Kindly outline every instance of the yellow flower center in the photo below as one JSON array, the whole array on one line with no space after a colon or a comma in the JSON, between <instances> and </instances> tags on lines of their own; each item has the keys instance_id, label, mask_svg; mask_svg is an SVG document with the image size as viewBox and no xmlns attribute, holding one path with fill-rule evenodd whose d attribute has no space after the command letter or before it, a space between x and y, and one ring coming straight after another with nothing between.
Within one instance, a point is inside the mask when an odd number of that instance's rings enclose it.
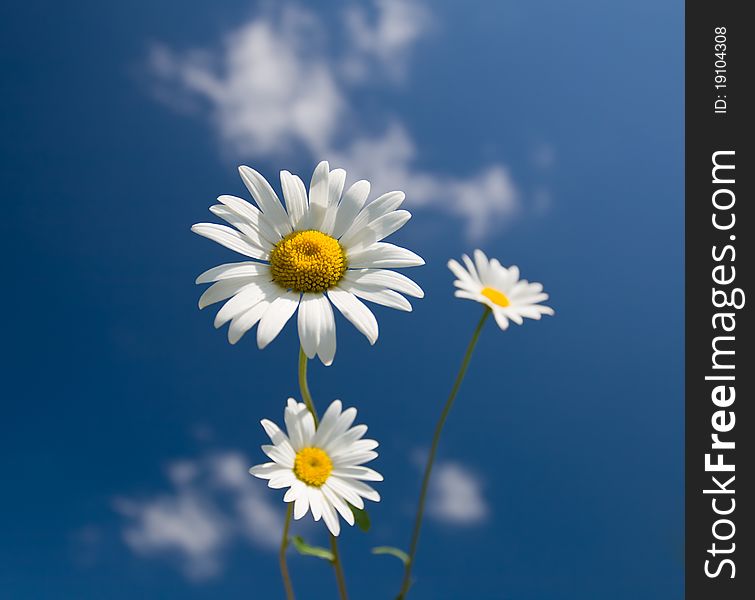
<instances>
[{"instance_id":1,"label":"yellow flower center","mask_svg":"<svg viewBox=\"0 0 755 600\"><path fill-rule=\"evenodd\" d=\"M299 292L322 292L334 286L341 280L347 269L347 262L345 253L339 242L332 237L316 230L294 232L286 236L274 246L270 258L270 264L273 281L283 288Z\"/></svg>"},{"instance_id":2,"label":"yellow flower center","mask_svg":"<svg viewBox=\"0 0 755 600\"><path fill-rule=\"evenodd\" d=\"M298 479L311 486L320 487L326 482L333 469L333 464L330 458L326 452L319 448L311 447L306 447L301 449L296 453L293 471Z\"/></svg>"},{"instance_id":3,"label":"yellow flower center","mask_svg":"<svg viewBox=\"0 0 755 600\"><path fill-rule=\"evenodd\" d=\"M503 293L493 288L489 287L485 287L481 290L481 294L487 298L492 302L497 305L502 307L506 307L510 305L510 302L507 296Z\"/></svg>"}]
</instances>

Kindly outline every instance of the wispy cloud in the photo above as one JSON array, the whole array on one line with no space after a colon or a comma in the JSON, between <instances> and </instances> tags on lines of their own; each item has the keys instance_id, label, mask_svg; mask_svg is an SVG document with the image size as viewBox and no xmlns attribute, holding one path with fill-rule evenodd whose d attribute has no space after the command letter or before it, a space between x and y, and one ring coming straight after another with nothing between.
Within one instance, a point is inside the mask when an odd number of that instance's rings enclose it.
<instances>
[{"instance_id":1,"label":"wispy cloud","mask_svg":"<svg viewBox=\"0 0 755 600\"><path fill-rule=\"evenodd\" d=\"M247 472L250 462L242 454L234 452L209 453L196 460L177 461L168 466L169 491L144 498L118 497L114 502L114 508L123 518L122 539L135 554L145 557L166 559L175 563L188 578L195 580L209 579L222 571L224 553L233 542L243 541L265 549L275 549L282 526L282 516L265 491Z\"/></svg>"},{"instance_id":2,"label":"wispy cloud","mask_svg":"<svg viewBox=\"0 0 755 600\"><path fill-rule=\"evenodd\" d=\"M482 492L482 484L478 477L473 474L459 462L447 462L438 464L433 471L433 478L431 482L428 506L428 512L430 516L445 523L460 525L473 525L483 522L489 514L489 509Z\"/></svg>"},{"instance_id":3,"label":"wispy cloud","mask_svg":"<svg viewBox=\"0 0 755 600\"><path fill-rule=\"evenodd\" d=\"M217 50L174 50L157 43L148 57L157 96L179 111L192 110L209 116L227 153L245 160L285 157L303 152L311 162L324 158L356 175L370 180L376 193L398 188L406 191L408 202L426 209L439 210L464 219L467 236L477 239L518 213L521 197L506 166L493 163L472 174L434 172L418 167L419 146L400 114L386 106L365 116L359 98L363 94L401 85L411 66L412 49L437 28L428 8L418 0L376 0L370 5L353 5L326 21L310 10L289 2L281 2L226 35ZM332 31L338 31L342 41L335 48Z\"/></svg>"}]
</instances>

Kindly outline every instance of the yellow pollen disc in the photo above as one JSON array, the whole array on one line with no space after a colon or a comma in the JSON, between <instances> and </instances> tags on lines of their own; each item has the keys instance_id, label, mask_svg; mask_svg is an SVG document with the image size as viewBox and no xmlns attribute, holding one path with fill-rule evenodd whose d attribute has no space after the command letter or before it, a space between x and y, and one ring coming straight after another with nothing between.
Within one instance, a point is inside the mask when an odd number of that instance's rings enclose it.
<instances>
[{"instance_id":1,"label":"yellow pollen disc","mask_svg":"<svg viewBox=\"0 0 755 600\"><path fill-rule=\"evenodd\" d=\"M347 264L345 252L337 240L319 231L309 230L294 232L286 236L274 246L270 258L270 264L273 281L283 288L299 292L322 292L334 286L341 280L347 269Z\"/></svg>"},{"instance_id":2,"label":"yellow pollen disc","mask_svg":"<svg viewBox=\"0 0 755 600\"><path fill-rule=\"evenodd\" d=\"M502 307L506 307L510 305L510 302L507 296L501 292L493 288L489 287L485 287L481 290L481 294L487 298L495 304Z\"/></svg>"},{"instance_id":3,"label":"yellow pollen disc","mask_svg":"<svg viewBox=\"0 0 755 600\"><path fill-rule=\"evenodd\" d=\"M319 448L311 447L306 447L301 449L296 453L293 470L297 478L306 484L317 487L321 487L327 480L333 469L332 461L326 452Z\"/></svg>"}]
</instances>

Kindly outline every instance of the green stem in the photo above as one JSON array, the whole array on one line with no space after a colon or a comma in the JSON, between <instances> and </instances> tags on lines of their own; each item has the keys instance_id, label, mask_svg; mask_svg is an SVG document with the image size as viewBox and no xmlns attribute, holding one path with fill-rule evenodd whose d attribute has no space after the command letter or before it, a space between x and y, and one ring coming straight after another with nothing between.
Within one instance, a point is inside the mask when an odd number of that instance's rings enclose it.
<instances>
[{"instance_id":1,"label":"green stem","mask_svg":"<svg viewBox=\"0 0 755 600\"><path fill-rule=\"evenodd\" d=\"M280 549L279 556L280 569L286 594L287 600L294 600L295 597L286 559L286 552L289 541L289 528L291 520L293 504L289 502L284 524L283 533Z\"/></svg>"},{"instance_id":2,"label":"green stem","mask_svg":"<svg viewBox=\"0 0 755 600\"><path fill-rule=\"evenodd\" d=\"M331 551L334 557L333 563L340 597L343 600L347 600L348 598L344 574L338 548L337 538L331 534L330 539L330 545Z\"/></svg>"},{"instance_id":3,"label":"green stem","mask_svg":"<svg viewBox=\"0 0 755 600\"><path fill-rule=\"evenodd\" d=\"M309 388L307 380L307 372L308 358L301 347L299 357L298 379L303 401L312 415L316 426L319 426L319 420ZM335 573L340 596L341 600L348 600L348 597L343 569L338 549L337 538L331 534L330 537L330 543L331 551L334 557L332 563Z\"/></svg>"},{"instance_id":4,"label":"green stem","mask_svg":"<svg viewBox=\"0 0 755 600\"><path fill-rule=\"evenodd\" d=\"M402 585L397 600L403 600L406 596L411 585L411 573L416 554L430 478L440 439L443 428L465 375L472 355L483 326L491 312L490 308L486 307L469 343L460 368L448 398L444 406L436 425L428 458L423 477L415 522L410 545L409 559L406 563Z\"/></svg>"},{"instance_id":5,"label":"green stem","mask_svg":"<svg viewBox=\"0 0 755 600\"><path fill-rule=\"evenodd\" d=\"M301 393L304 402L314 419L315 426L319 426L319 420L308 385L307 378L307 372L308 358L301 347L300 349L299 358L298 380Z\"/></svg>"}]
</instances>

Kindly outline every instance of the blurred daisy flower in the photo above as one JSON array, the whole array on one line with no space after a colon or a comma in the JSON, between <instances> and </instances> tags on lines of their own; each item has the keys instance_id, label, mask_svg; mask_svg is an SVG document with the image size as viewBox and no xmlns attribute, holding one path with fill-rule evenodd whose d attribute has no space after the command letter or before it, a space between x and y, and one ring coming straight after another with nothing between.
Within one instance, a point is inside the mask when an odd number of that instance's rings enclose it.
<instances>
[{"instance_id":1,"label":"blurred daisy flower","mask_svg":"<svg viewBox=\"0 0 755 600\"><path fill-rule=\"evenodd\" d=\"M229 322L228 339L233 345L258 322L257 341L259 348L267 347L298 309L298 330L302 348L310 359L317 355L325 365L332 364L336 349L335 321L331 302L373 345L378 338L378 324L372 312L361 299L409 312L412 307L403 294L420 298L424 295L420 287L407 277L389 269L422 265L423 259L409 250L381 241L407 223L411 214L398 208L406 196L400 191L389 192L366 204L370 183L361 179L344 191L346 172L341 169L331 170L324 160L314 170L308 193L301 179L285 170L280 173L285 208L269 183L256 171L243 165L239 170L243 181L256 202L257 206L234 196L220 196L210 211L232 226L200 222L192 227L192 231L254 260L220 265L201 274L195 283L213 283L199 299L199 308L228 299L215 318L216 328Z\"/></svg>"},{"instance_id":2,"label":"blurred daisy flower","mask_svg":"<svg viewBox=\"0 0 755 600\"><path fill-rule=\"evenodd\" d=\"M489 259L480 249L474 251L474 261L464 254L462 258L465 266L453 259L448 262L448 266L457 278L454 284L457 288L454 296L475 301L484 304L490 308L500 328L504 330L508 328L510 319L521 326L524 318L539 320L542 315L554 315L554 309L539 303L548 300L548 294L544 293L542 284L520 279L518 266L503 267L497 259Z\"/></svg>"},{"instance_id":3,"label":"blurred daisy flower","mask_svg":"<svg viewBox=\"0 0 755 600\"><path fill-rule=\"evenodd\" d=\"M355 407L343 410L339 399L332 402L318 426L304 403L289 399L284 414L287 433L269 420L262 420L261 424L274 444L262 446L263 452L273 461L252 467L249 472L256 477L269 480L268 486L275 489L288 488L284 496L284 502L294 502L293 517L298 520L310 511L316 521L323 520L331 533L336 537L340 531L339 515L350 525L354 526L355 518L349 504L359 509L364 509L364 499L379 501L380 495L363 481L383 481L382 474L361 465L378 457L374 450L378 445L377 441L361 438L368 429L364 424L351 427L357 413Z\"/></svg>"}]
</instances>

